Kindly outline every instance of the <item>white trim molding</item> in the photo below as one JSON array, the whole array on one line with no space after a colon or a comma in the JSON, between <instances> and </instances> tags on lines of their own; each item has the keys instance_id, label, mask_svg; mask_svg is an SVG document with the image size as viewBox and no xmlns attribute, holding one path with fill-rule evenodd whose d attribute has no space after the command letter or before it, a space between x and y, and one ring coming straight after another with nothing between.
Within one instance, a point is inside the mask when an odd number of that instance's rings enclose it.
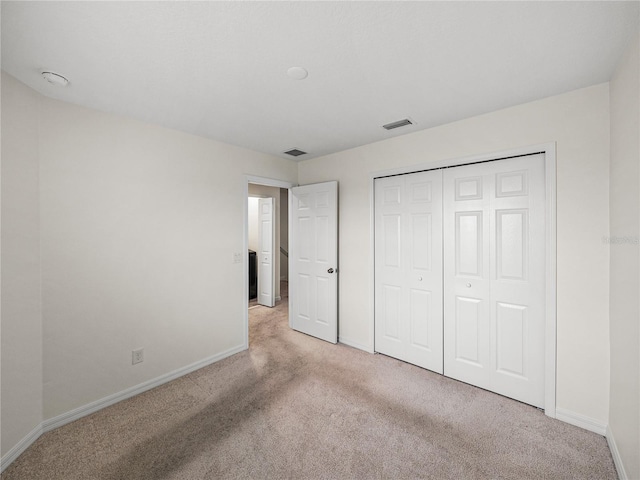
<instances>
[{"instance_id":1,"label":"white trim molding","mask_svg":"<svg viewBox=\"0 0 640 480\"><path fill-rule=\"evenodd\" d=\"M545 289L545 414L552 418L556 418L557 346L557 239L556 214L556 142L543 146L545 158L545 212L546 230L545 249L546 253L545 276L546 282Z\"/></svg>"},{"instance_id":2,"label":"white trim molding","mask_svg":"<svg viewBox=\"0 0 640 480\"><path fill-rule=\"evenodd\" d=\"M624 467L623 461L617 446L614 435L609 425L606 429L606 439L610 449L616 469L618 474L619 480L628 480L629 478Z\"/></svg>"},{"instance_id":3,"label":"white trim molding","mask_svg":"<svg viewBox=\"0 0 640 480\"><path fill-rule=\"evenodd\" d=\"M124 390L120 392L113 394L47 420L43 421L43 432L47 432L107 407L169 382L194 371L217 362L234 354L246 350L245 345L240 345L199 361Z\"/></svg>"},{"instance_id":4,"label":"white trim molding","mask_svg":"<svg viewBox=\"0 0 640 480\"><path fill-rule=\"evenodd\" d=\"M556 409L556 419L564 422L584 429L600 435L605 436L607 432L607 424L602 423L599 421L583 415L558 407Z\"/></svg>"},{"instance_id":5,"label":"white trim molding","mask_svg":"<svg viewBox=\"0 0 640 480\"><path fill-rule=\"evenodd\" d=\"M50 431L122 401L169 382L187 374L217 362L247 349L244 345L240 345L168 373L90 403L46 420L36 427L7 453L0 461L0 472L2 472L44 433Z\"/></svg>"},{"instance_id":6,"label":"white trim molding","mask_svg":"<svg viewBox=\"0 0 640 480\"><path fill-rule=\"evenodd\" d=\"M375 208L374 183L376 178L391 176L497 160L540 153L545 155L545 193L546 255L545 276L546 280L545 293L545 375L544 410L546 415L555 419L557 414L556 403L556 366L557 290L556 270L557 254L556 207L556 142L549 142L496 152L424 163L369 173L370 230L370 256L369 263L370 315L369 342L371 346L365 351L375 351L375 283L374 279L375 267Z\"/></svg>"},{"instance_id":7,"label":"white trim molding","mask_svg":"<svg viewBox=\"0 0 640 480\"><path fill-rule=\"evenodd\" d=\"M30 432L7 452L0 460L0 474L28 448L43 434L42 426L42 422Z\"/></svg>"}]
</instances>

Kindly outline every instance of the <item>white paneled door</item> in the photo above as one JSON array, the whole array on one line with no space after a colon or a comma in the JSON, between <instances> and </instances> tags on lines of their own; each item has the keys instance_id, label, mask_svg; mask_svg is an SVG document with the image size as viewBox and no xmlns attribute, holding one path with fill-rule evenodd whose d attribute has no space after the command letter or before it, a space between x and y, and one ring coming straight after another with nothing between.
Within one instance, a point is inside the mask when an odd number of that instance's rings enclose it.
<instances>
[{"instance_id":1,"label":"white paneled door","mask_svg":"<svg viewBox=\"0 0 640 480\"><path fill-rule=\"evenodd\" d=\"M289 233L290 237L289 268L289 306L291 327L296 330L332 343L337 343L337 288L338 284L337 245L337 181L328 182L291 188L289 202Z\"/></svg>"},{"instance_id":2,"label":"white paneled door","mask_svg":"<svg viewBox=\"0 0 640 480\"><path fill-rule=\"evenodd\" d=\"M444 371L446 375L539 407L544 407L545 262L545 218L544 155L540 155L511 159L446 169L443 176L444 204L444 308L445 312Z\"/></svg>"},{"instance_id":3,"label":"white paneled door","mask_svg":"<svg viewBox=\"0 0 640 480\"><path fill-rule=\"evenodd\" d=\"M376 351L440 373L443 373L443 329L442 246L442 171L436 170L426 172L375 179L375 276L376 280L375 303L376 318L375 339Z\"/></svg>"},{"instance_id":4,"label":"white paneled door","mask_svg":"<svg viewBox=\"0 0 640 480\"><path fill-rule=\"evenodd\" d=\"M541 154L375 179L375 347L377 351L538 407L544 407L545 301L545 187L544 156Z\"/></svg>"},{"instance_id":5,"label":"white paneled door","mask_svg":"<svg viewBox=\"0 0 640 480\"><path fill-rule=\"evenodd\" d=\"M272 307L275 305L275 289L274 250L275 244L274 215L274 198L259 198L259 241L258 264L258 303L265 306Z\"/></svg>"}]
</instances>

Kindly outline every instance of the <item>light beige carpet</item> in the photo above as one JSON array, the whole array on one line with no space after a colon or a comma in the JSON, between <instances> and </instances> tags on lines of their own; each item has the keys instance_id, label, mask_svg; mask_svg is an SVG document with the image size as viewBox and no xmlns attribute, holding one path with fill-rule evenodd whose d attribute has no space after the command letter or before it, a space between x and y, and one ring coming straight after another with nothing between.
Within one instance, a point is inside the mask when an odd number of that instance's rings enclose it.
<instances>
[{"instance_id":1,"label":"light beige carpet","mask_svg":"<svg viewBox=\"0 0 640 480\"><path fill-rule=\"evenodd\" d=\"M2 474L2 480L33 479L183 479L260 478L321 479L421 479L610 479L617 478L605 438L549 418L536 409L381 355L371 355L340 344L335 346L288 329L285 304L272 309L261 307L250 310L250 346L249 350L44 435Z\"/></svg>"}]
</instances>

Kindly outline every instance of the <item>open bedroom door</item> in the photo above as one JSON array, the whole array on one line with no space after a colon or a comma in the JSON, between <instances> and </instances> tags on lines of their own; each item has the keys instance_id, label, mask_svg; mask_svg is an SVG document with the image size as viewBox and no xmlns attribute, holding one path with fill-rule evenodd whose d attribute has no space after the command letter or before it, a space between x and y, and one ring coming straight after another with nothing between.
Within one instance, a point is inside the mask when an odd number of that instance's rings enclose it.
<instances>
[{"instance_id":1,"label":"open bedroom door","mask_svg":"<svg viewBox=\"0 0 640 480\"><path fill-rule=\"evenodd\" d=\"M338 185L336 181L294 187L289 190L289 243L290 251L289 298L290 326L296 330L332 343L337 343L337 293L338 283L337 220Z\"/></svg>"}]
</instances>

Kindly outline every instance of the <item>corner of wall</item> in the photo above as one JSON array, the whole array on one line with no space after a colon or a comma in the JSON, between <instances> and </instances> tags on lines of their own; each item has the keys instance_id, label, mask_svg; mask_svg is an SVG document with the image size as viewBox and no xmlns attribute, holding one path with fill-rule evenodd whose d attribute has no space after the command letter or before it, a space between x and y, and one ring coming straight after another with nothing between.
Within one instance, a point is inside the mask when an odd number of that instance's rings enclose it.
<instances>
[{"instance_id":1,"label":"corner of wall","mask_svg":"<svg viewBox=\"0 0 640 480\"><path fill-rule=\"evenodd\" d=\"M0 79L2 102L2 159L1 212L2 241L0 259L1 264L2 364L2 457L0 461L0 472L41 435L43 412L43 331L42 302L42 270L40 246L39 159L41 95L3 71Z\"/></svg>"},{"instance_id":2,"label":"corner of wall","mask_svg":"<svg viewBox=\"0 0 640 480\"><path fill-rule=\"evenodd\" d=\"M629 478L625 469L620 452L616 443L614 434L609 425L606 431L606 439L611 452L615 467L618 474L619 480L626 480Z\"/></svg>"},{"instance_id":3,"label":"corner of wall","mask_svg":"<svg viewBox=\"0 0 640 480\"><path fill-rule=\"evenodd\" d=\"M606 435L620 479L638 478L640 474L640 303L640 255L638 251L638 240L640 234L640 17L639 24L634 38L619 61L610 81L610 243L609 258L610 280L610 394L609 425Z\"/></svg>"}]
</instances>

